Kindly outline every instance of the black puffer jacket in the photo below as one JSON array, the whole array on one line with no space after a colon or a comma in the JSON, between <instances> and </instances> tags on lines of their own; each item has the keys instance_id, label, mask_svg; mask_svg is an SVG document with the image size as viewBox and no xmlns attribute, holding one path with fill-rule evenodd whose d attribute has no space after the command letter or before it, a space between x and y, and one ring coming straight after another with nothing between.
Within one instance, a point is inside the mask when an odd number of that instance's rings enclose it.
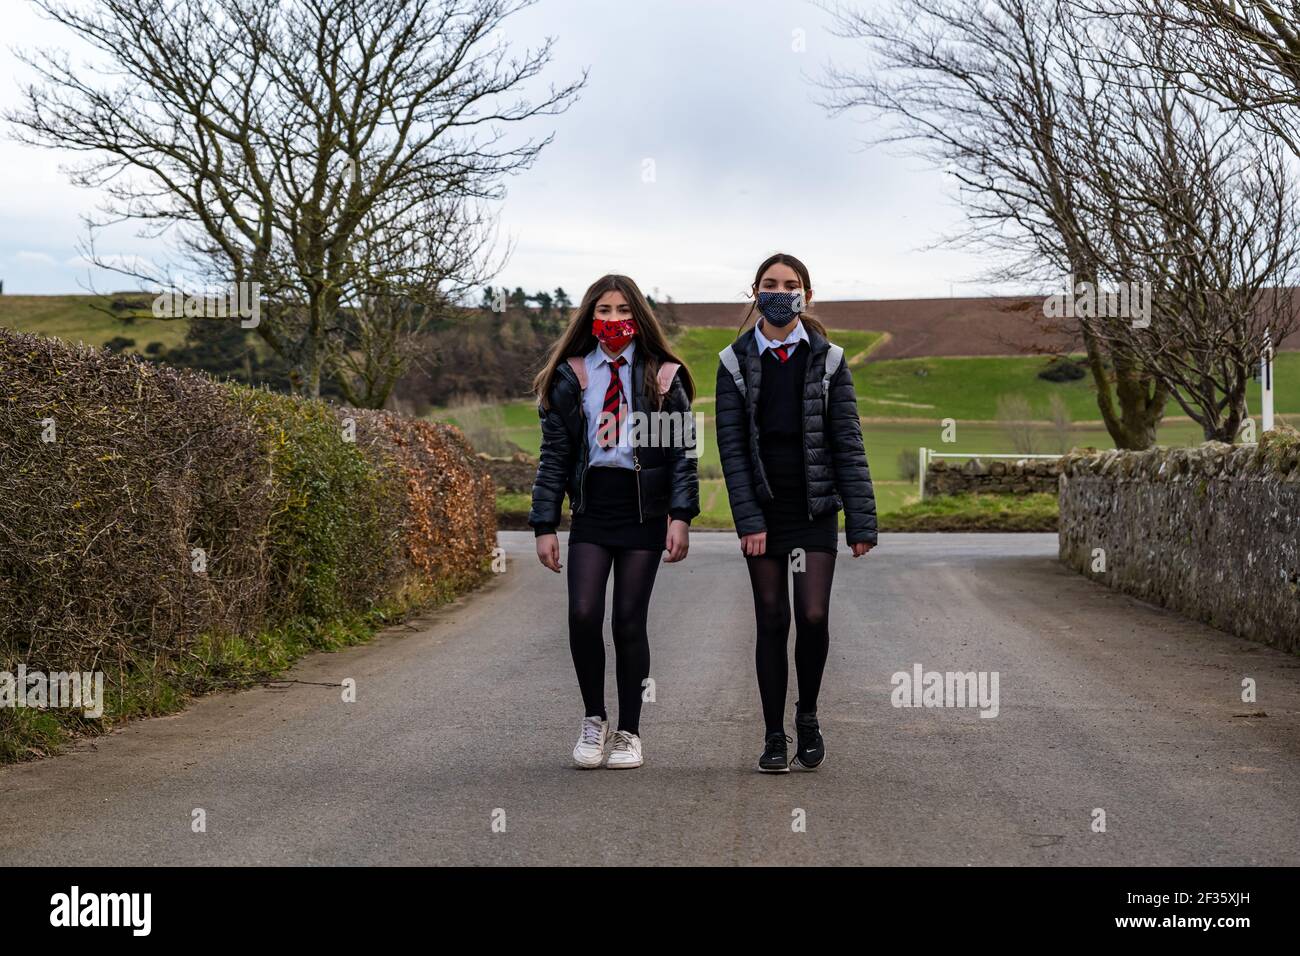
<instances>
[{"instance_id":1,"label":"black puffer jacket","mask_svg":"<svg viewBox=\"0 0 1300 956\"><path fill-rule=\"evenodd\" d=\"M822 381L830 342L808 326L809 348L800 350L807 363L803 399L803 425L809 514L816 516L844 508L847 542L877 544L877 524L874 494L865 453L855 391L847 361L842 362L830 381L828 407L823 411ZM766 531L762 506L774 501L759 453L759 428L756 409L761 385L761 359L753 329L742 334L733 344L747 389L743 398L730 373L719 360L716 396L717 442L734 521L739 536Z\"/></svg>"},{"instance_id":2,"label":"black puffer jacket","mask_svg":"<svg viewBox=\"0 0 1300 956\"><path fill-rule=\"evenodd\" d=\"M532 492L532 502L528 522L538 536L554 532L560 521L564 497L567 492L572 513L580 513L584 507L582 494L589 455L587 415L583 406L583 392L576 375L567 362L560 362L549 393L549 410L538 406L542 435L538 470ZM644 518L668 515L689 523L699 512L697 457L687 456L685 448L650 445L634 448L641 505ZM663 399L661 411L684 413L683 424L694 432L689 400L679 370ZM645 366L639 349L634 354L632 372L632 410L647 412L643 390Z\"/></svg>"}]
</instances>

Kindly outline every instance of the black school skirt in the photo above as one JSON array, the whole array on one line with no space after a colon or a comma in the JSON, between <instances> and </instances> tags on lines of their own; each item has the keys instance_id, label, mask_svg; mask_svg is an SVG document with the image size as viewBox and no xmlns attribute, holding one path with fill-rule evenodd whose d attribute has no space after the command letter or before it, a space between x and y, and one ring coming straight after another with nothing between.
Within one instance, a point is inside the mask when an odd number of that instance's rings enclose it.
<instances>
[{"instance_id":1,"label":"black school skirt","mask_svg":"<svg viewBox=\"0 0 1300 956\"><path fill-rule=\"evenodd\" d=\"M781 442L769 436L761 449L763 464L775 500L762 508L767 530L765 553L769 555L787 554L795 549L836 553L838 546L838 512L834 511L809 519L802 439L797 437Z\"/></svg>"},{"instance_id":2,"label":"black school skirt","mask_svg":"<svg viewBox=\"0 0 1300 956\"><path fill-rule=\"evenodd\" d=\"M664 550L668 526L668 515L649 517L643 522L638 520L636 474L634 469L596 465L587 469L584 490L585 506L583 512L572 514L569 543L594 543L610 549Z\"/></svg>"}]
</instances>

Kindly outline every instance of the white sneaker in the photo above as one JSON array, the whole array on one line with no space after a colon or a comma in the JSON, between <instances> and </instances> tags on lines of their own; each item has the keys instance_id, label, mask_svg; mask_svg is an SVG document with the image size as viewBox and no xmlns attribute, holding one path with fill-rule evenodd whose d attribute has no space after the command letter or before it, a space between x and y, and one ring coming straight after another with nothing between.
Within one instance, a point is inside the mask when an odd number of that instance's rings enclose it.
<instances>
[{"instance_id":1,"label":"white sneaker","mask_svg":"<svg viewBox=\"0 0 1300 956\"><path fill-rule=\"evenodd\" d=\"M573 759L582 768L596 768L601 766L604 758L604 749L608 732L608 721L594 716L588 716L583 718L579 739L573 751Z\"/></svg>"},{"instance_id":2,"label":"white sneaker","mask_svg":"<svg viewBox=\"0 0 1300 956\"><path fill-rule=\"evenodd\" d=\"M611 769L627 769L641 767L643 762L641 738L637 735L623 731L615 731L611 738L611 749L605 765Z\"/></svg>"}]
</instances>

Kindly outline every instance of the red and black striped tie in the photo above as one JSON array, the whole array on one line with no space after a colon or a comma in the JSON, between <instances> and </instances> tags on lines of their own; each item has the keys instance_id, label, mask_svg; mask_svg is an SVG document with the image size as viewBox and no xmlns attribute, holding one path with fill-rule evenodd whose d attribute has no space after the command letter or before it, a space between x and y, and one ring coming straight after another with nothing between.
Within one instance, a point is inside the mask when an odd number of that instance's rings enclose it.
<instances>
[{"instance_id":1,"label":"red and black striped tie","mask_svg":"<svg viewBox=\"0 0 1300 956\"><path fill-rule=\"evenodd\" d=\"M602 429L598 439L602 448L612 448L616 443L620 432L624 404L619 369L628 362L625 357L621 356L608 362L610 370L610 378L604 398L602 419L606 427ZM612 421L612 427L608 424Z\"/></svg>"},{"instance_id":2,"label":"red and black striped tie","mask_svg":"<svg viewBox=\"0 0 1300 956\"><path fill-rule=\"evenodd\" d=\"M789 352L793 349L794 345L788 346L784 344L781 344L774 347L773 350L783 364L789 357Z\"/></svg>"}]
</instances>

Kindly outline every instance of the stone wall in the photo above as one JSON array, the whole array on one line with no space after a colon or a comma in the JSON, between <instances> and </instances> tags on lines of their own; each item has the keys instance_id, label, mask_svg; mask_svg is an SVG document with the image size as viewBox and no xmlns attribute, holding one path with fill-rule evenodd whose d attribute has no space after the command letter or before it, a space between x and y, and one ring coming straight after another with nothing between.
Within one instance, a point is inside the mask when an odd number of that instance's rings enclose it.
<instances>
[{"instance_id":1,"label":"stone wall","mask_svg":"<svg viewBox=\"0 0 1300 956\"><path fill-rule=\"evenodd\" d=\"M1267 433L1258 445L1230 445L1214 442L1191 448L1158 448L1142 452L1071 453L1061 462L1059 556L1066 565L1110 586L1244 637L1300 653L1300 435L1288 429Z\"/></svg>"},{"instance_id":2,"label":"stone wall","mask_svg":"<svg viewBox=\"0 0 1300 956\"><path fill-rule=\"evenodd\" d=\"M925 482L925 495L930 496L969 493L1004 494L1057 493L1060 470L1060 459L1028 459L1022 460L1000 459L969 459L964 461L939 459L929 462Z\"/></svg>"},{"instance_id":3,"label":"stone wall","mask_svg":"<svg viewBox=\"0 0 1300 956\"><path fill-rule=\"evenodd\" d=\"M478 456L487 468L497 488L507 492L531 492L538 467L538 459L523 452L517 452L509 457L493 457L481 452Z\"/></svg>"}]
</instances>

